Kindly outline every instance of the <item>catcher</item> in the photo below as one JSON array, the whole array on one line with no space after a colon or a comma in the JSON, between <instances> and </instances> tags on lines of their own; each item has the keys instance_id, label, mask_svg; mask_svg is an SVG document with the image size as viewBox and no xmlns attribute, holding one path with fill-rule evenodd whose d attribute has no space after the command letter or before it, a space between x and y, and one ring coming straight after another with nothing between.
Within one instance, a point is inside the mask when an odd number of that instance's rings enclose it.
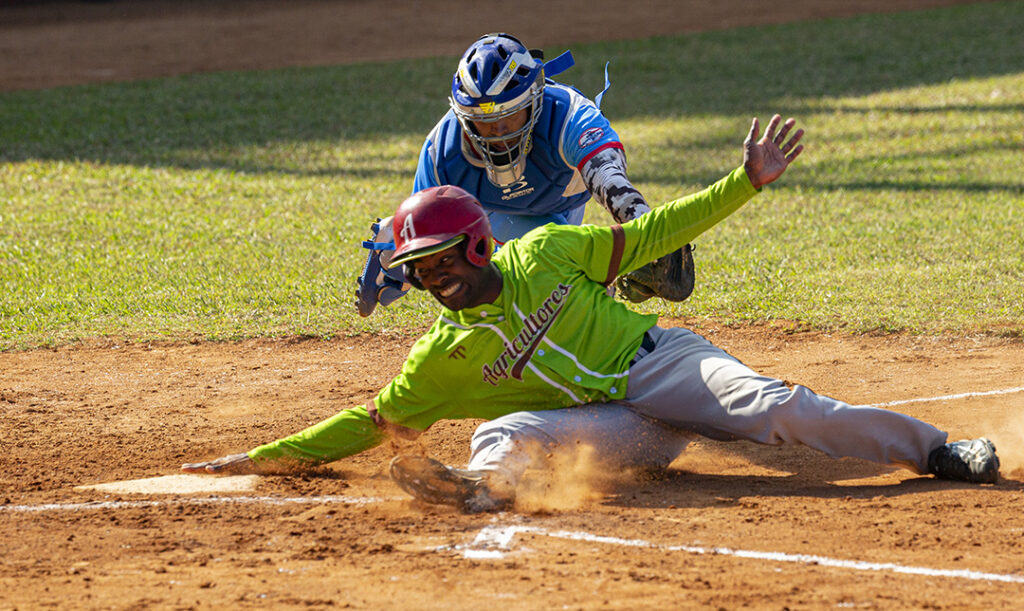
<instances>
[{"instance_id":1,"label":"catcher","mask_svg":"<svg viewBox=\"0 0 1024 611\"><path fill-rule=\"evenodd\" d=\"M760 140L757 118L744 142L743 165L702 192L666 204L630 222L610 227L547 225L509 242L492 257L492 237L487 218L476 199L458 187L437 187L413 194L396 211L396 249L391 264L404 265L407 277L444 306L434 326L414 346L401 372L367 406L348 409L303 431L252 450L211 461L183 465L183 471L221 473L278 471L333 461L379 445L389 434L422 431L440 419L489 418L474 434L469 469L454 469L425 457L399 456L391 462L390 475L402 488L424 501L454 505L469 512L497 510L513 504L519 479L535 458L528 450L535 442L549 447L587 442L601 457L623 465L668 465L694 433L718 439L743 439L766 444L798 443L835 457L852 456L947 479L974 482L996 482L999 464L993 444L984 438L948 443L946 433L924 422L889 410L854 406L759 374L688 329L656 327L656 316L637 314L608 295L605 287L619 274L680 247L729 215L780 176L802 151L802 129L789 136L795 122L775 115Z\"/></svg>"},{"instance_id":2,"label":"catcher","mask_svg":"<svg viewBox=\"0 0 1024 611\"><path fill-rule=\"evenodd\" d=\"M412 191L443 185L457 185L475 196L487 212L494 239L499 245L547 223L579 225L592 196L620 223L635 219L651 209L627 177L624 147L597 104L588 99L573 88L549 79L574 65L569 51L545 64L541 51L528 49L510 34L499 33L482 36L463 54L452 80L449 112L432 128L421 150ZM357 284L357 309L362 316L369 316L378 304L388 306L411 288L401 266L386 265L394 247L391 216L372 225L373 237L362 245L371 249ZM621 296L638 303L655 295L671 301L684 301L693 291L695 274L691 248L687 244L620 278L616 285Z\"/></svg>"}]
</instances>

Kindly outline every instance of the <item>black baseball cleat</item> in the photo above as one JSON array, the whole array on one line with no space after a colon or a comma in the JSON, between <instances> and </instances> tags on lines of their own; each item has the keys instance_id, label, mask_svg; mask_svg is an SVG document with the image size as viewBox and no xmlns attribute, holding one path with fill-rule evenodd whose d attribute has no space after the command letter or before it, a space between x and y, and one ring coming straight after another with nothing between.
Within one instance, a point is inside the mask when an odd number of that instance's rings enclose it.
<instances>
[{"instance_id":1,"label":"black baseball cleat","mask_svg":"<svg viewBox=\"0 0 1024 611\"><path fill-rule=\"evenodd\" d=\"M928 460L928 471L940 479L978 483L996 483L999 478L999 461L994 444L985 438L970 440L964 440L945 444L931 451Z\"/></svg>"},{"instance_id":2,"label":"black baseball cleat","mask_svg":"<svg viewBox=\"0 0 1024 611\"><path fill-rule=\"evenodd\" d=\"M428 503L454 506L467 513L475 513L499 511L511 506L514 500L511 496L502 496L492 491L487 481L487 474L483 472L452 468L428 457L416 455L400 455L392 459L389 469L390 478L401 488L415 498Z\"/></svg>"}]
</instances>

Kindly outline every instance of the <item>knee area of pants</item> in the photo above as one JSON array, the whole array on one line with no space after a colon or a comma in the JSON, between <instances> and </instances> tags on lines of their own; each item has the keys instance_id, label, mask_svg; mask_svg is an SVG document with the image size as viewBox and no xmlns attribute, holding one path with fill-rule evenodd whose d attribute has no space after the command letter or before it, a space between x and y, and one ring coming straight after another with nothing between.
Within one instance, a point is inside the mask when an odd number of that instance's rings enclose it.
<instances>
[{"instance_id":1,"label":"knee area of pants","mask_svg":"<svg viewBox=\"0 0 1024 611\"><path fill-rule=\"evenodd\" d=\"M513 424L502 423L500 419L494 421L486 422L477 427L472 438L483 437L531 438L541 437L550 438L549 434L541 428L533 425Z\"/></svg>"},{"instance_id":2,"label":"knee area of pants","mask_svg":"<svg viewBox=\"0 0 1024 611\"><path fill-rule=\"evenodd\" d=\"M475 449L479 446L488 444L505 443L511 443L516 437L521 435L520 429L507 426L494 422L488 422L479 426L474 433L471 440L471 448Z\"/></svg>"},{"instance_id":3,"label":"knee area of pants","mask_svg":"<svg viewBox=\"0 0 1024 611\"><path fill-rule=\"evenodd\" d=\"M768 401L773 405L781 405L790 403L808 391L806 388L798 385L793 385L781 380L777 381L762 389L760 394L763 399Z\"/></svg>"}]
</instances>

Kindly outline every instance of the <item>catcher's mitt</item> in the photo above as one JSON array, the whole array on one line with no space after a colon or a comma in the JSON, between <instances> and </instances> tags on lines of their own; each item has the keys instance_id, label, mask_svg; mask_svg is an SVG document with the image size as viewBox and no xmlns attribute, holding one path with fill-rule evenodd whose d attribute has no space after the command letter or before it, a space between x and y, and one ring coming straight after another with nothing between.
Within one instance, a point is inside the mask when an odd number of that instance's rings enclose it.
<instances>
[{"instance_id":1,"label":"catcher's mitt","mask_svg":"<svg viewBox=\"0 0 1024 611\"><path fill-rule=\"evenodd\" d=\"M690 296L695 286L695 266L690 243L685 246L642 267L617 278L616 289L626 299L635 303L640 303L652 297L660 297L668 301L681 302Z\"/></svg>"}]
</instances>

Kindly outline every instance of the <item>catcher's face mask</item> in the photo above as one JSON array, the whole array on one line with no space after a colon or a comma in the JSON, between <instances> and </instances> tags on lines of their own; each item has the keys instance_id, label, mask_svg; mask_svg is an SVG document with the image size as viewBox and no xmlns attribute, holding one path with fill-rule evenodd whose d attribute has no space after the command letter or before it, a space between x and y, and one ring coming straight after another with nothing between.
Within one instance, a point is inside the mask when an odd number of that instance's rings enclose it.
<instances>
[{"instance_id":1,"label":"catcher's face mask","mask_svg":"<svg viewBox=\"0 0 1024 611\"><path fill-rule=\"evenodd\" d=\"M481 38L466 51L453 78L450 104L464 131L463 149L469 158L482 160L489 182L500 187L508 186L522 177L532 141L532 131L541 112L544 82L544 62L515 38L506 34L490 34ZM517 124L514 129L498 129L499 125Z\"/></svg>"}]
</instances>

